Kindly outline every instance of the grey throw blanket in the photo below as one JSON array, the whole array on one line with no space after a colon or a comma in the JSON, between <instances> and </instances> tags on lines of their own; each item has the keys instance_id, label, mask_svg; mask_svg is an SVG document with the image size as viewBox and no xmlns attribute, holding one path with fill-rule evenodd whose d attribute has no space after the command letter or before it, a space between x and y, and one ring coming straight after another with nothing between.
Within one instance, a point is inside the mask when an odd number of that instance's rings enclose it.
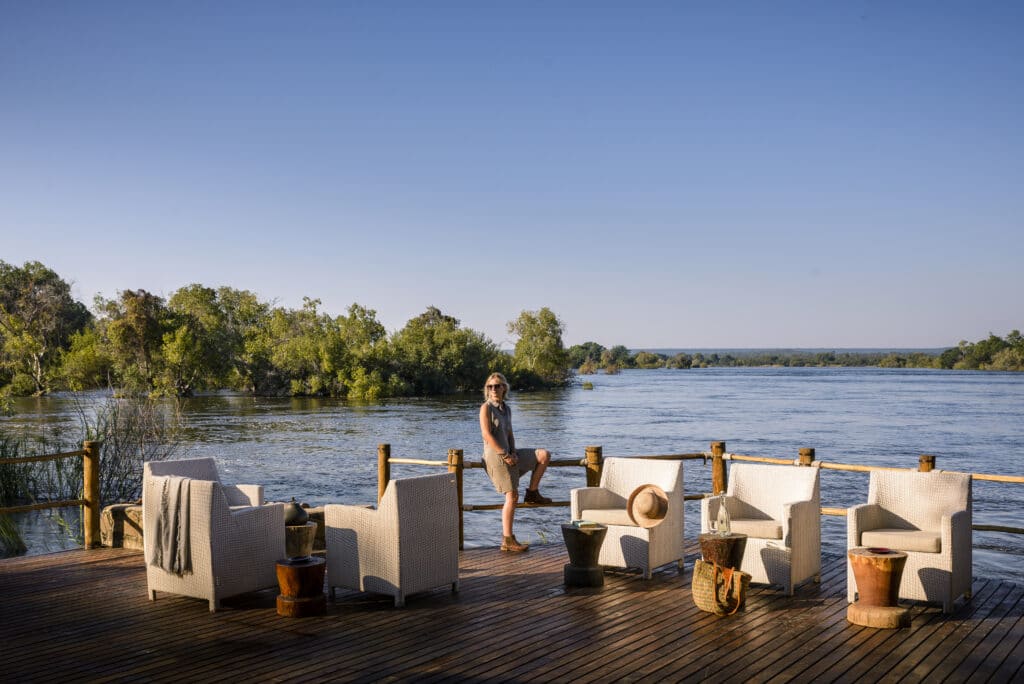
<instances>
[{"instance_id":1,"label":"grey throw blanket","mask_svg":"<svg viewBox=\"0 0 1024 684\"><path fill-rule=\"evenodd\" d=\"M189 529L190 521L190 479L176 476L164 476L156 479L163 480L161 488L159 513L155 521L154 538L154 552L151 564L179 576L192 573Z\"/></svg>"}]
</instances>

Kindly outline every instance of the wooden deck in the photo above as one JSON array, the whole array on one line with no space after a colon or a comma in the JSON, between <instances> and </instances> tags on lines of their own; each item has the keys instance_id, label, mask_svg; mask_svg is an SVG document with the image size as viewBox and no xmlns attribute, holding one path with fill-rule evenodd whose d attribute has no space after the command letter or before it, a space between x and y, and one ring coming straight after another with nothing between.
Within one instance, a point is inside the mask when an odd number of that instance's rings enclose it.
<instances>
[{"instance_id":1,"label":"wooden deck","mask_svg":"<svg viewBox=\"0 0 1024 684\"><path fill-rule=\"evenodd\" d=\"M292 619L276 616L274 589L228 600L223 611L210 615L205 601L161 594L155 604L147 601L142 554L122 549L75 551L0 561L0 682L64 681L418 681L507 682L853 681L1006 682L1024 679L1024 587L996 580L975 579L973 599L948 617L936 606L912 604L912 627L899 630L878 630L851 625L845 621L845 564L840 556L826 557L822 583L805 585L790 599L771 587L753 586L745 613L722 619L695 609L688 586L694 553L690 553L683 578L669 565L648 582L630 572L607 572L604 588L567 590L562 583L563 546L551 544L514 557L492 549L466 550L461 557L461 591L456 596L443 589L409 598L406 609L394 609L390 598L342 591L323 617Z\"/></svg>"}]
</instances>

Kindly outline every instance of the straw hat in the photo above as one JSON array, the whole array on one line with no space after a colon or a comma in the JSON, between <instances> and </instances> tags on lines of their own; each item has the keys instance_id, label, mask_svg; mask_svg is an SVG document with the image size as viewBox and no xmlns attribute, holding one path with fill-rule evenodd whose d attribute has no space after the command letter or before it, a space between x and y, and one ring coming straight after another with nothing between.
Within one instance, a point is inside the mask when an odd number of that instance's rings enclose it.
<instances>
[{"instance_id":1,"label":"straw hat","mask_svg":"<svg viewBox=\"0 0 1024 684\"><path fill-rule=\"evenodd\" d=\"M659 486L652 484L646 484L638 487L630 494L627 504L627 512L633 523L640 527L649 528L656 526L661 523L667 514L668 506L668 499L666 493Z\"/></svg>"}]
</instances>

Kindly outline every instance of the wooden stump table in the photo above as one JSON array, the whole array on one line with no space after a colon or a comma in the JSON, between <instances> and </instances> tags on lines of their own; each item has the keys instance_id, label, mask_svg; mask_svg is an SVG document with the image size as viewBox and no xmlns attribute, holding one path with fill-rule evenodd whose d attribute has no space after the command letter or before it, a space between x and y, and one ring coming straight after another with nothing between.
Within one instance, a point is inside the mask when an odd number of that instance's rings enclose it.
<instances>
[{"instance_id":1,"label":"wooden stump table","mask_svg":"<svg viewBox=\"0 0 1024 684\"><path fill-rule=\"evenodd\" d=\"M742 551L747 535L739 533L731 533L720 536L717 532L701 533L698 538L702 557L706 562L713 562L725 568L737 568L741 566Z\"/></svg>"},{"instance_id":2,"label":"wooden stump table","mask_svg":"<svg viewBox=\"0 0 1024 684\"><path fill-rule=\"evenodd\" d=\"M848 556L856 584L859 599L848 607L847 620L852 623L869 627L893 629L910 625L909 610L898 606L898 594L902 573L907 557L905 552L890 549L858 547L848 550Z\"/></svg>"},{"instance_id":3,"label":"wooden stump table","mask_svg":"<svg viewBox=\"0 0 1024 684\"><path fill-rule=\"evenodd\" d=\"M601 587L604 583L604 573L598 562L601 545L607 532L607 527L601 523L580 527L573 523L561 524L563 537L571 563L564 565L563 579L566 585L572 587Z\"/></svg>"},{"instance_id":4,"label":"wooden stump table","mask_svg":"<svg viewBox=\"0 0 1024 684\"><path fill-rule=\"evenodd\" d=\"M326 563L323 558L314 557L279 560L276 565L276 572L281 594L277 598L277 614L286 617L303 617L326 614L326 601L324 593L324 582Z\"/></svg>"}]
</instances>

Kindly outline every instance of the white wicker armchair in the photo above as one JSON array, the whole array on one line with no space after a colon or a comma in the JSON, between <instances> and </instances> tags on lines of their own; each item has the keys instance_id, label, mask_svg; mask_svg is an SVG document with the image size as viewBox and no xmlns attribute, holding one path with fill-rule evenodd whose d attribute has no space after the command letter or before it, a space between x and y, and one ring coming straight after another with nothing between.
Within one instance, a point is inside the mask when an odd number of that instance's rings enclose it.
<instances>
[{"instance_id":1,"label":"white wicker armchair","mask_svg":"<svg viewBox=\"0 0 1024 684\"><path fill-rule=\"evenodd\" d=\"M820 582L821 560L821 534L819 468L733 463L730 468L728 485L725 500L731 523L732 532L746 534L740 570L750 574L753 582L781 585L790 596L795 586L809 579ZM701 500L701 532L712 531L711 521L716 519L720 500L717 496Z\"/></svg>"},{"instance_id":2,"label":"white wicker armchair","mask_svg":"<svg viewBox=\"0 0 1024 684\"><path fill-rule=\"evenodd\" d=\"M213 458L148 462L144 465L143 486L143 525L148 597L155 601L157 591L189 596L208 600L211 613L220 607L221 599L252 591L277 586L275 562L285 556L284 504L262 505L263 487L258 485L221 485ZM157 551L157 521L161 514L161 489L168 476L189 478L188 536L191 553L191 572L179 575L152 564Z\"/></svg>"},{"instance_id":3,"label":"white wicker armchair","mask_svg":"<svg viewBox=\"0 0 1024 684\"><path fill-rule=\"evenodd\" d=\"M603 566L642 569L644 579L651 579L652 570L675 560L681 573L684 562L683 536L684 514L683 461L611 457L604 460L600 486L575 489L571 490L571 520L586 520L606 524L608 529L599 554L598 563ZM661 524L648 528L639 527L631 521L626 508L628 497L639 485L656 484L664 490L668 498L668 510Z\"/></svg>"},{"instance_id":4,"label":"white wicker armchair","mask_svg":"<svg viewBox=\"0 0 1024 684\"><path fill-rule=\"evenodd\" d=\"M949 472L871 471L867 503L848 508L847 548L864 547L892 548L908 553L898 594L900 598L942 603L943 612L950 613L958 596L970 598L972 585L972 483L970 474ZM857 596L855 579L848 560L847 566L848 602L854 602Z\"/></svg>"},{"instance_id":5,"label":"white wicker armchair","mask_svg":"<svg viewBox=\"0 0 1024 684\"><path fill-rule=\"evenodd\" d=\"M403 607L406 596L450 584L453 592L458 590L458 554L459 536L458 505L455 475L446 473L390 481L376 510L360 506L331 504L324 506L328 583L333 601L336 586L394 596L395 607Z\"/></svg>"}]
</instances>

